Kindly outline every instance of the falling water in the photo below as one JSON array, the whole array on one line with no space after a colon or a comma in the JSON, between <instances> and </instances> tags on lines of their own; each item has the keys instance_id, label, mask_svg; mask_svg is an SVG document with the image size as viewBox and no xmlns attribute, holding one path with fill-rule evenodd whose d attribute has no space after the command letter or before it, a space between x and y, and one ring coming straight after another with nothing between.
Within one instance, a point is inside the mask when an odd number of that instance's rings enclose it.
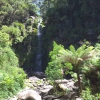
<instances>
[{"instance_id":1,"label":"falling water","mask_svg":"<svg viewBox=\"0 0 100 100\"><path fill-rule=\"evenodd\" d=\"M35 71L38 72L42 72L42 38L41 27L40 23L38 23L38 27L37 40L37 44L36 57L36 63L35 66L36 64Z\"/></svg>"}]
</instances>

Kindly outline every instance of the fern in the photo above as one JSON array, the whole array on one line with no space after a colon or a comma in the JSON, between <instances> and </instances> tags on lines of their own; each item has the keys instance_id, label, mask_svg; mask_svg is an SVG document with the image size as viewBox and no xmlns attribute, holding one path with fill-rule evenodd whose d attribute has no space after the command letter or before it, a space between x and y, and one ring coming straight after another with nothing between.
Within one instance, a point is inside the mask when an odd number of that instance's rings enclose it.
<instances>
[{"instance_id":1,"label":"fern","mask_svg":"<svg viewBox=\"0 0 100 100\"><path fill-rule=\"evenodd\" d=\"M75 47L71 45L69 48L70 49L63 49L65 48L61 45L57 45L54 41L53 50L54 51L51 51L49 56L51 57L51 61L50 61L46 70L46 74L51 77L52 77L56 74L58 74L56 73L58 69L58 73L59 71L60 68L60 70L64 68L70 69L69 70L69 72L72 68L76 69L75 70L77 74L78 81L79 83L80 91L82 90L81 86L80 81L79 73L82 67L84 62L89 59L93 57L95 55L96 55L94 48L95 47L89 46L87 46L84 44L80 47L77 49L75 49ZM59 77L57 76L59 75L55 76L55 77ZM73 65L73 67L71 66ZM53 73L54 73L55 73L54 75Z\"/></svg>"}]
</instances>

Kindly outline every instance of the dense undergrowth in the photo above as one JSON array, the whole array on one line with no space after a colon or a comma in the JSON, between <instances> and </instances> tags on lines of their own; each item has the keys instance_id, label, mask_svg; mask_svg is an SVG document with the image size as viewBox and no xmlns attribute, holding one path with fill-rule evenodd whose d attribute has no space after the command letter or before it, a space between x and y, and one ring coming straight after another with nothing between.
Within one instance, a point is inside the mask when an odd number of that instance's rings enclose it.
<instances>
[{"instance_id":1,"label":"dense undergrowth","mask_svg":"<svg viewBox=\"0 0 100 100\"><path fill-rule=\"evenodd\" d=\"M24 87L24 80L26 75L22 69L16 67L15 69L14 65L12 68L12 66L8 66L10 67L8 70L8 68L0 70L0 98L1 100L5 98L11 97L17 93L18 91Z\"/></svg>"},{"instance_id":2,"label":"dense undergrowth","mask_svg":"<svg viewBox=\"0 0 100 100\"><path fill-rule=\"evenodd\" d=\"M0 47L0 100L3 100L3 98L7 98L12 96L18 92L18 91L24 87L24 80L26 77L26 75L24 71L22 70L24 69L19 68L18 61L18 59L13 51L10 47Z\"/></svg>"},{"instance_id":3,"label":"dense undergrowth","mask_svg":"<svg viewBox=\"0 0 100 100\"><path fill-rule=\"evenodd\" d=\"M30 52L29 47L31 43L30 41L31 41L30 37L34 37L36 35L37 29L37 25L38 19L34 17L38 14L37 13L38 9L36 5L37 4L32 3L31 4L32 0L28 1L24 0L4 0L0 0L0 100L3 100L14 95L21 89L24 87L24 80L26 77L27 76L23 69L22 70L21 65L27 60L25 59L30 59L29 56ZM24 53L23 51L24 49Z\"/></svg>"},{"instance_id":4,"label":"dense undergrowth","mask_svg":"<svg viewBox=\"0 0 100 100\"><path fill-rule=\"evenodd\" d=\"M45 25L43 37L43 52L49 53L50 51L49 57L50 55L50 61L46 69L46 73L48 77L51 81L52 82L56 79L64 78L63 77L63 75L68 73L72 75L73 76L77 76L77 78L79 82L80 92L82 93L81 97L87 100L96 100L95 96L96 97L100 97L99 92L100 94L100 44L96 44L97 38L100 39L99 37L100 33L100 20L99 16L100 16L99 8L100 8L99 4L100 4L99 0L93 1L95 0L44 0L43 4L41 7ZM26 77L26 75L22 68L19 67L23 67L22 66L27 69L32 69L34 66L33 61L35 61L33 56L36 49L36 38L38 18L38 14L37 13L39 12L38 8L33 1L36 1L34 0L0 0L0 100L2 100L17 93L20 89L24 87L24 80ZM97 45L93 46L87 45L86 44L79 47L79 42L83 43L83 40L89 40L91 45L91 43L93 43ZM53 40L57 42L57 43L61 43L63 45L58 45L54 42L54 47L52 52L52 42ZM82 74L83 84L81 87L80 82L79 74ZM46 63L47 65L48 57L46 61L44 58L44 63ZM69 49L65 49L70 45ZM71 45L71 44L76 45L74 46ZM75 47L77 45L77 50Z\"/></svg>"},{"instance_id":5,"label":"dense undergrowth","mask_svg":"<svg viewBox=\"0 0 100 100\"><path fill-rule=\"evenodd\" d=\"M79 91L81 95L80 95L83 99L84 100L96 100L100 99L100 67L100 44L96 44L95 46L86 45L85 43L80 46L80 47L76 49L75 47L71 45L69 48L70 49L65 49L63 45L59 45L54 42L53 46L53 50L51 51L49 55L50 57L50 62L49 62L45 72L46 72L48 79L51 80L52 85L54 81L54 80L63 78L69 73L75 80L77 79L78 81ZM82 76L82 80L80 78L80 73ZM81 82L81 80L82 81L82 85Z\"/></svg>"}]
</instances>

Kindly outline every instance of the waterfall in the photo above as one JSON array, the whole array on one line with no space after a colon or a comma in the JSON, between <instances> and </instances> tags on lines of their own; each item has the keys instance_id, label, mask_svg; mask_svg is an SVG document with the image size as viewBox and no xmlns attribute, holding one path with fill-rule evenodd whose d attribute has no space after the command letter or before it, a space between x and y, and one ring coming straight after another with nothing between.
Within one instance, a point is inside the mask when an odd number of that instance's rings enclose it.
<instances>
[{"instance_id":1,"label":"waterfall","mask_svg":"<svg viewBox=\"0 0 100 100\"><path fill-rule=\"evenodd\" d=\"M35 68L35 72L42 72L42 35L41 28L42 28L40 24L42 22L39 22L38 25L37 39L37 43L36 56L36 61Z\"/></svg>"}]
</instances>

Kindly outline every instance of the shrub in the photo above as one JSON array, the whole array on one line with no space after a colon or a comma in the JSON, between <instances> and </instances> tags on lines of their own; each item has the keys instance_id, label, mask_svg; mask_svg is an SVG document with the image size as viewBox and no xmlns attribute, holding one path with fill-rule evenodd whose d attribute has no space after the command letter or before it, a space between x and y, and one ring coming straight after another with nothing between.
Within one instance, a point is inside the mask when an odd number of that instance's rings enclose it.
<instances>
[{"instance_id":1,"label":"shrub","mask_svg":"<svg viewBox=\"0 0 100 100\"><path fill-rule=\"evenodd\" d=\"M19 27L9 26L4 25L3 24L2 29L1 31L6 33L9 34L10 40L13 44L17 44L18 42L22 42L23 41L23 37L21 33L22 30L19 29Z\"/></svg>"},{"instance_id":2,"label":"shrub","mask_svg":"<svg viewBox=\"0 0 100 100\"><path fill-rule=\"evenodd\" d=\"M3 100L4 98L8 98L8 96L12 96L12 95L16 94L16 92L20 91L18 90L24 87L24 80L26 76L25 71L24 73L23 69L19 68L18 59L15 54L11 48L7 46L8 47L0 47L0 100Z\"/></svg>"},{"instance_id":3,"label":"shrub","mask_svg":"<svg viewBox=\"0 0 100 100\"><path fill-rule=\"evenodd\" d=\"M10 45L9 36L9 34L5 33L0 31L0 46L3 47Z\"/></svg>"},{"instance_id":4,"label":"shrub","mask_svg":"<svg viewBox=\"0 0 100 100\"><path fill-rule=\"evenodd\" d=\"M80 82L80 78L79 75L83 66L83 63L91 58L96 55L95 52L94 47L92 46L88 46L84 44L77 49L75 49L75 47L71 45L69 48L70 49L66 49L61 45L57 45L54 41L54 46L53 51L50 52L51 61L50 61L46 70L46 73L48 77L52 77L54 79L61 77L61 74L58 73L61 73L61 69L66 68L68 72L69 71L73 69L71 68L74 68L77 75L78 82L79 86L80 92L82 91L82 87Z\"/></svg>"},{"instance_id":5,"label":"shrub","mask_svg":"<svg viewBox=\"0 0 100 100\"><path fill-rule=\"evenodd\" d=\"M95 48L96 54L97 52L96 56L93 55L92 59L91 59L87 61L83 64L82 72L84 73L83 76L84 74L83 80L83 84L84 82L83 86L86 87L84 86L88 86L92 89L91 90L93 93L96 92L100 91L100 86L99 88L100 84L100 44L96 44L94 50Z\"/></svg>"},{"instance_id":6,"label":"shrub","mask_svg":"<svg viewBox=\"0 0 100 100\"><path fill-rule=\"evenodd\" d=\"M90 90L88 89L90 88L86 88L86 90L82 91L81 95L82 99L83 100L99 100L100 99L100 95L99 94L93 95L92 95Z\"/></svg>"},{"instance_id":7,"label":"shrub","mask_svg":"<svg viewBox=\"0 0 100 100\"><path fill-rule=\"evenodd\" d=\"M7 70L4 69L1 69L0 72L0 99L8 98L9 96L13 96L15 94L22 88L23 88L24 84L24 80L26 76L26 75L22 69L20 68L10 66L10 69L9 67L5 69Z\"/></svg>"},{"instance_id":8,"label":"shrub","mask_svg":"<svg viewBox=\"0 0 100 100\"><path fill-rule=\"evenodd\" d=\"M60 45L58 46L54 41L53 47L54 47L52 51L51 51L49 55L50 57L50 62L49 62L45 72L48 77L48 79L53 80L63 78L62 68L61 65L62 67L60 60L58 59L58 55L57 55L62 46Z\"/></svg>"}]
</instances>

